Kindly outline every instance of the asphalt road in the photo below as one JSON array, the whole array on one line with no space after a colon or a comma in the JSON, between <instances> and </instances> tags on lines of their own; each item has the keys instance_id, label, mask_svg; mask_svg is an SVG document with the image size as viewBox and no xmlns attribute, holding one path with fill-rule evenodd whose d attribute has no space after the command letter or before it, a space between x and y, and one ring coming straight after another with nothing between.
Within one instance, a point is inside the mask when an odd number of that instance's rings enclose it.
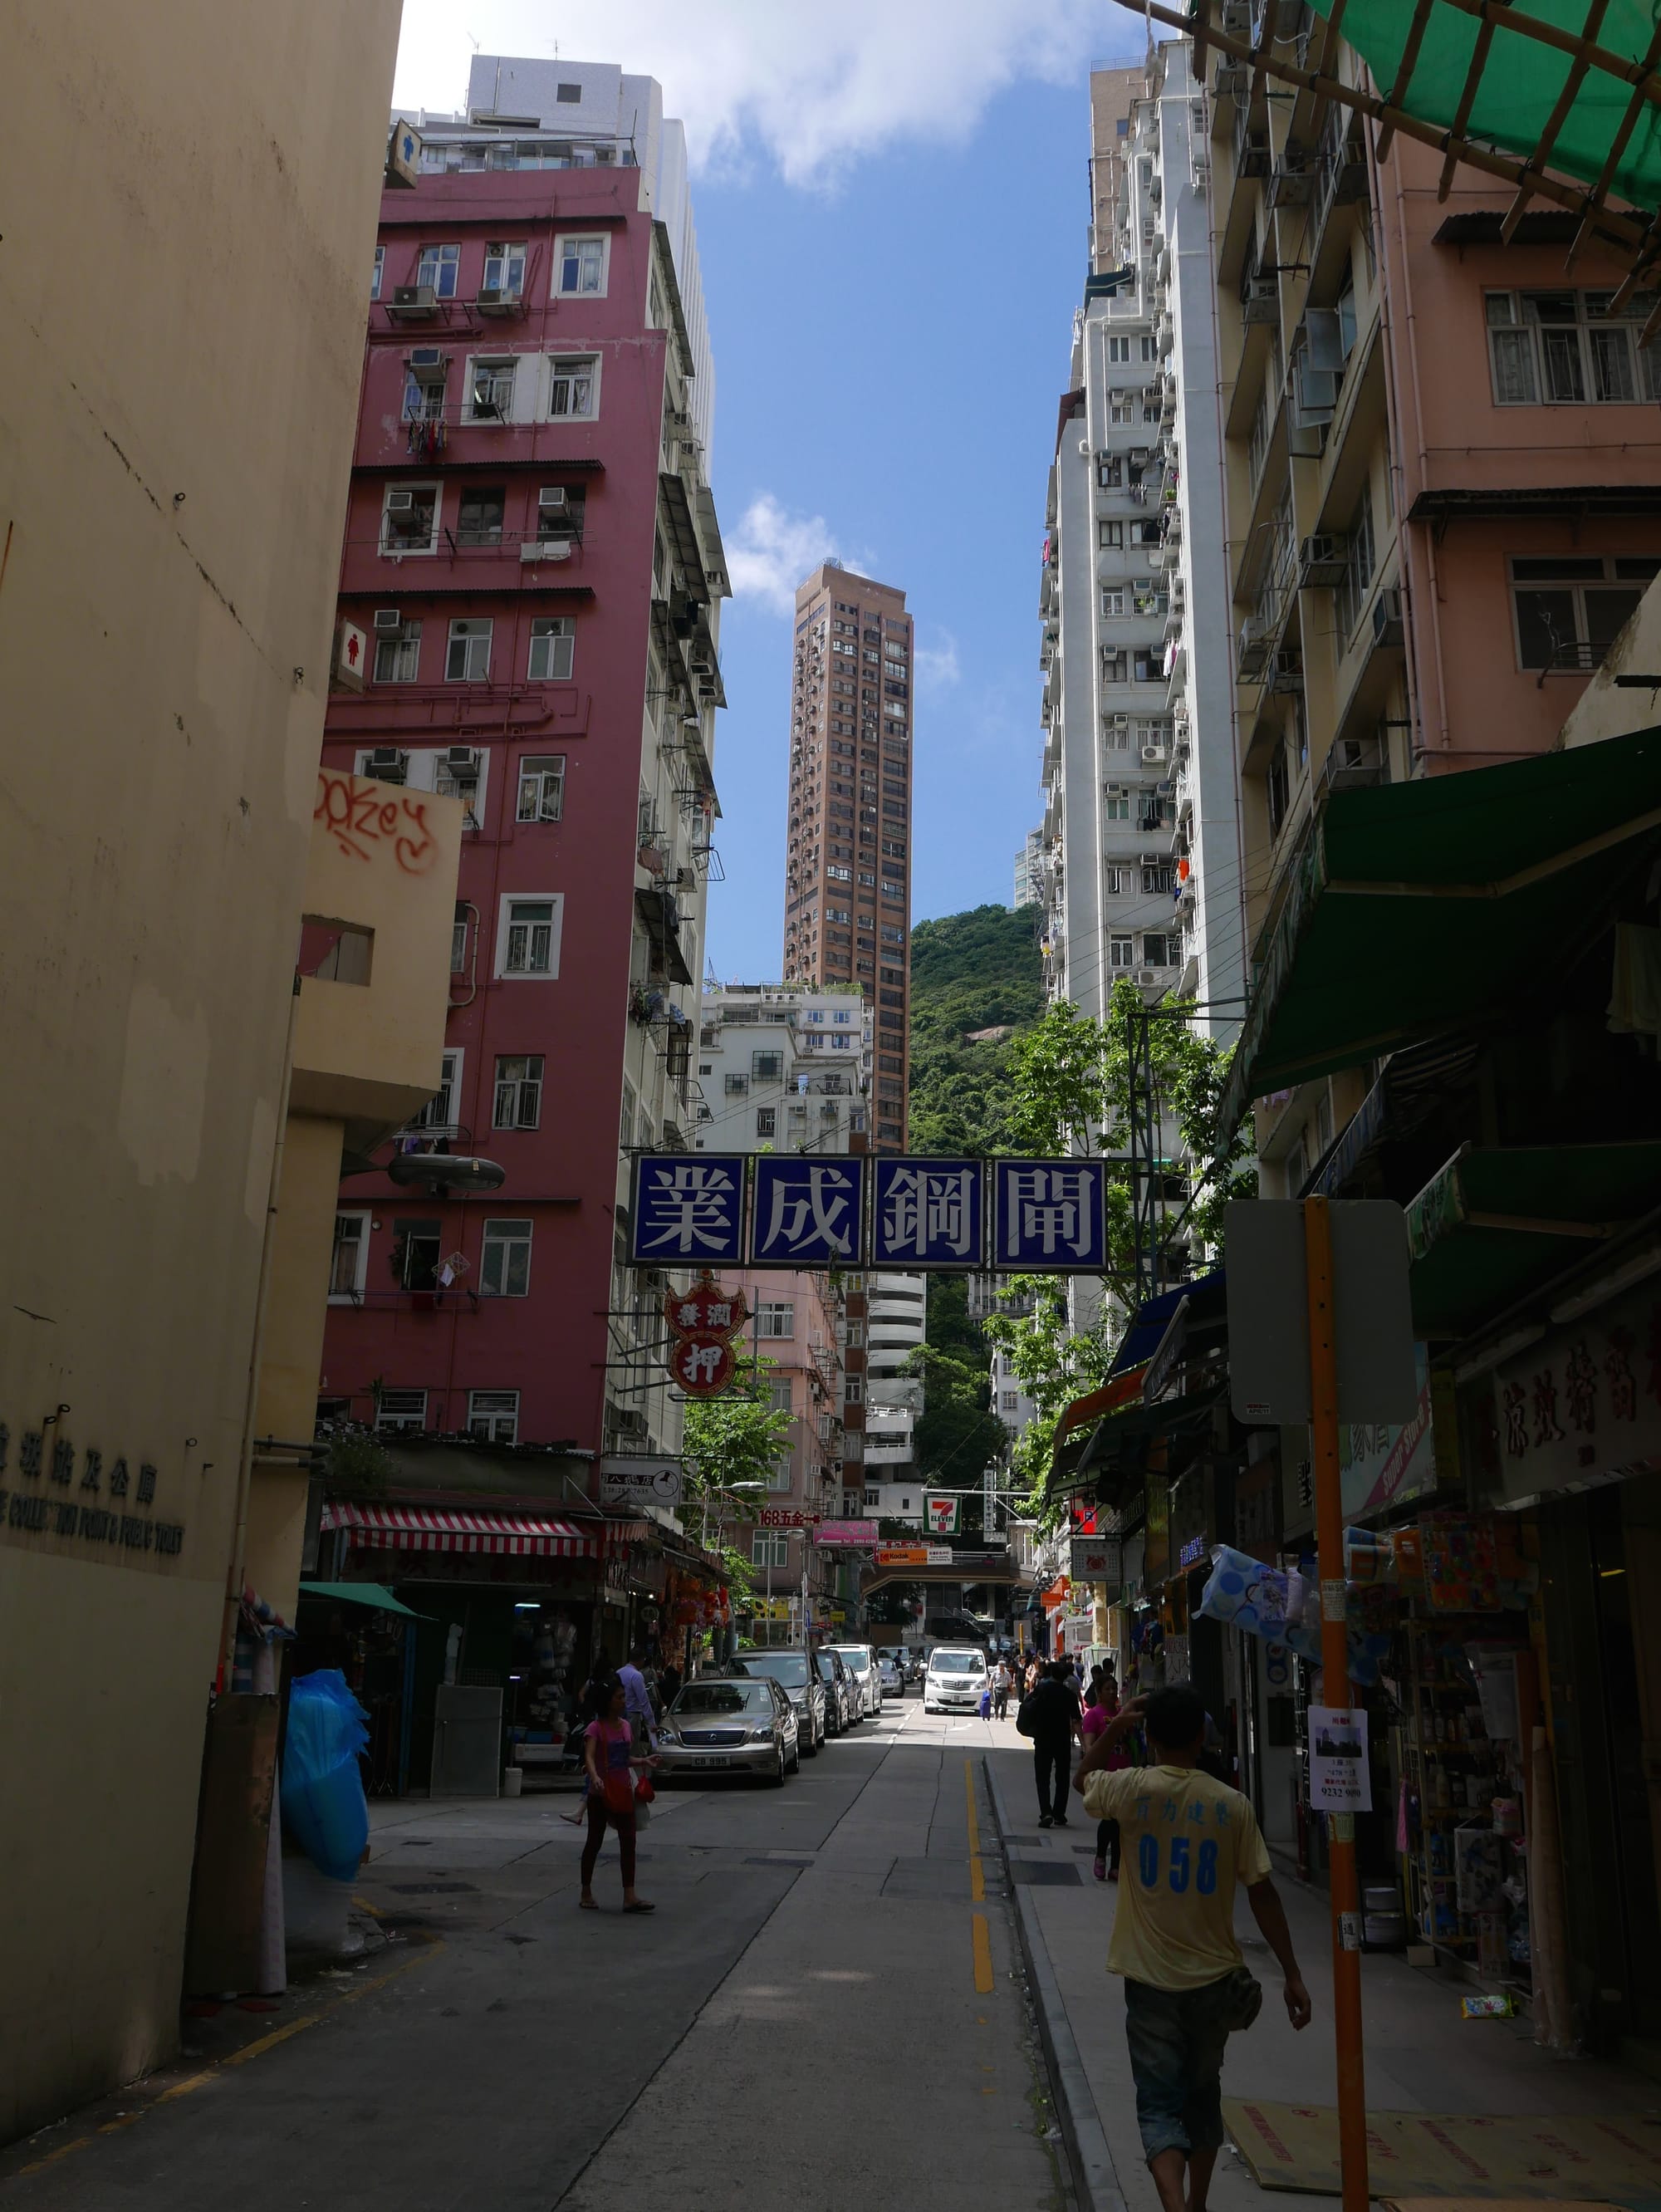
<instances>
[{"instance_id":1,"label":"asphalt road","mask_svg":"<svg viewBox=\"0 0 1661 2212\"><path fill-rule=\"evenodd\" d=\"M1041 2069L1021 1990L979 1756L1005 1729L922 1714L916 1693L824 1749L779 1791L739 1783L674 1792L641 1838L639 1888L659 1907L652 1917L624 1918L612 1842L596 1876L600 1914L576 1911L579 1832L559 1820L567 1798L381 1807L361 1893L395 1939L364 1967L295 1990L274 2015L191 2023L193 2052L179 2065L0 2155L0 2196L27 2211L294 2212L296 2206L413 2212L641 2212L641 2208L852 2212L891 2203L950 2203L955 2212L1064 2206Z\"/></svg>"}]
</instances>

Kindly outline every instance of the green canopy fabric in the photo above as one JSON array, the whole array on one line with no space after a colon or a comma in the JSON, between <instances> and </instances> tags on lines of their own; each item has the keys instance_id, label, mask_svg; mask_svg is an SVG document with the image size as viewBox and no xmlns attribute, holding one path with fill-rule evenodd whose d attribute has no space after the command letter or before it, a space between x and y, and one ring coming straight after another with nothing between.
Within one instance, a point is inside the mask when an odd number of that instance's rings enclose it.
<instances>
[{"instance_id":1,"label":"green canopy fabric","mask_svg":"<svg viewBox=\"0 0 1661 2212\"><path fill-rule=\"evenodd\" d=\"M1464 135L1504 152L1531 159L1577 64L1573 55L1511 27L1518 18L1532 19L1579 39L1588 24L1588 0L1515 0L1512 7L1494 12L1492 33ZM1454 126L1483 23L1481 9L1453 0L1429 0L1422 37L1410 77L1397 105L1423 123L1449 129ZM1596 185L1631 104L1634 86L1603 66L1586 67L1549 149L1545 165ZM1363 56L1386 98L1394 90L1415 15L1415 0L1346 0L1340 20L1342 36ZM1613 173L1612 189L1646 208L1661 202L1661 107L1646 99ZM1592 43L1628 64L1642 64L1650 54L1658 27L1651 0L1609 0L1592 32ZM1331 16L1336 0L1312 0L1319 15Z\"/></svg>"},{"instance_id":2,"label":"green canopy fabric","mask_svg":"<svg viewBox=\"0 0 1661 2212\"><path fill-rule=\"evenodd\" d=\"M429 1619L403 1604L386 1587L369 1583L306 1581L299 1585L301 1596L322 1597L357 1604L373 1609L415 1620Z\"/></svg>"},{"instance_id":3,"label":"green canopy fabric","mask_svg":"<svg viewBox=\"0 0 1661 2212\"><path fill-rule=\"evenodd\" d=\"M1334 792L1306 830L1282 909L1257 961L1253 989L1222 1105L1223 1127L1234 1129L1252 1100L1473 1022L1549 973L1563 943L1581 941L1587 917L1603 907L1612 885L1661 849L1661 726L1593 744L1496 766L1395 785Z\"/></svg>"},{"instance_id":4,"label":"green canopy fabric","mask_svg":"<svg viewBox=\"0 0 1661 2212\"><path fill-rule=\"evenodd\" d=\"M1462 1147L1412 1201L1407 1211L1410 1289L1415 1335L1429 1340L1464 1336L1535 1286L1596 1249L1597 1243L1661 1203L1661 1143L1625 1142L1561 1146Z\"/></svg>"}]
</instances>

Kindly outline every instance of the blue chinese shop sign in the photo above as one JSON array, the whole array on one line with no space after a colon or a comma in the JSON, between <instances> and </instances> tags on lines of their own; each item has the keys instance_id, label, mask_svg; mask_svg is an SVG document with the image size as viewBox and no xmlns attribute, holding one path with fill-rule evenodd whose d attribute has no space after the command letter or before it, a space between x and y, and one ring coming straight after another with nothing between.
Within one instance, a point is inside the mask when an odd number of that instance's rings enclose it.
<instances>
[{"instance_id":1,"label":"blue chinese shop sign","mask_svg":"<svg viewBox=\"0 0 1661 2212\"><path fill-rule=\"evenodd\" d=\"M1106 1164L1094 1160L995 1160L899 1157L696 1153L641 1155L635 1164L630 1260L640 1267L676 1267L745 1264L768 1268L875 1267L924 1271L1100 1273L1106 1265Z\"/></svg>"},{"instance_id":2,"label":"blue chinese shop sign","mask_svg":"<svg viewBox=\"0 0 1661 2212\"><path fill-rule=\"evenodd\" d=\"M860 1261L864 1247L864 1204L866 1158L859 1156L758 1155L754 1161L755 1189L749 1261L757 1267L818 1267Z\"/></svg>"},{"instance_id":3,"label":"blue chinese shop sign","mask_svg":"<svg viewBox=\"0 0 1661 2212\"><path fill-rule=\"evenodd\" d=\"M642 1154L636 1158L632 1216L632 1261L637 1265L663 1267L740 1263L743 1257L743 1210L746 1155L688 1155Z\"/></svg>"},{"instance_id":4,"label":"blue chinese shop sign","mask_svg":"<svg viewBox=\"0 0 1661 2212\"><path fill-rule=\"evenodd\" d=\"M874 1203L870 1250L871 1265L877 1267L984 1270L985 1264L985 1166L981 1161L885 1157L874 1161Z\"/></svg>"}]
</instances>

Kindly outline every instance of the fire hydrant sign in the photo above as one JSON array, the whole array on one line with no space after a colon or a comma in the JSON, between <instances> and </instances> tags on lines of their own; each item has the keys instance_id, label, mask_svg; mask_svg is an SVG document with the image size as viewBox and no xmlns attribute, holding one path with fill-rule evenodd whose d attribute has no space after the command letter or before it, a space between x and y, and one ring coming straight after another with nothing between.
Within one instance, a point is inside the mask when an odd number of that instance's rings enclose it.
<instances>
[{"instance_id":1,"label":"fire hydrant sign","mask_svg":"<svg viewBox=\"0 0 1661 2212\"><path fill-rule=\"evenodd\" d=\"M1372 1802L1367 1744L1367 1714L1361 1709L1337 1709L1312 1705L1307 1710L1311 1809L1329 1814L1371 1812Z\"/></svg>"},{"instance_id":2,"label":"fire hydrant sign","mask_svg":"<svg viewBox=\"0 0 1661 2212\"><path fill-rule=\"evenodd\" d=\"M949 1535L957 1533L959 1501L955 1496L926 1496L925 1500L925 1526L931 1533L940 1535Z\"/></svg>"}]
</instances>

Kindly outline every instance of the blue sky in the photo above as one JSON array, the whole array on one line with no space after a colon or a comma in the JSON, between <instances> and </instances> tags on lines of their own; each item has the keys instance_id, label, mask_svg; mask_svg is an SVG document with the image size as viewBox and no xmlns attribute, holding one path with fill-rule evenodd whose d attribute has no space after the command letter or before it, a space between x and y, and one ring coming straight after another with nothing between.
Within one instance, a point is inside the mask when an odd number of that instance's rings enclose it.
<instances>
[{"instance_id":1,"label":"blue sky","mask_svg":"<svg viewBox=\"0 0 1661 2212\"><path fill-rule=\"evenodd\" d=\"M718 722L717 777L724 815L715 833L726 880L711 890L708 955L722 979L769 980L780 971L791 594L799 578L826 552L906 591L918 643L912 918L1009 900L1015 850L1040 816L1036 600L1046 478L1086 260L1088 65L1092 58L1130 58L1143 48L1143 26L1108 0L849 0L830 18L762 0L576 0L552 9L532 0L407 0L397 99L448 108L462 98L471 40L488 52L614 60L664 82L666 112L686 120L718 388L712 478L737 596L724 610L722 654L729 708Z\"/></svg>"}]
</instances>

